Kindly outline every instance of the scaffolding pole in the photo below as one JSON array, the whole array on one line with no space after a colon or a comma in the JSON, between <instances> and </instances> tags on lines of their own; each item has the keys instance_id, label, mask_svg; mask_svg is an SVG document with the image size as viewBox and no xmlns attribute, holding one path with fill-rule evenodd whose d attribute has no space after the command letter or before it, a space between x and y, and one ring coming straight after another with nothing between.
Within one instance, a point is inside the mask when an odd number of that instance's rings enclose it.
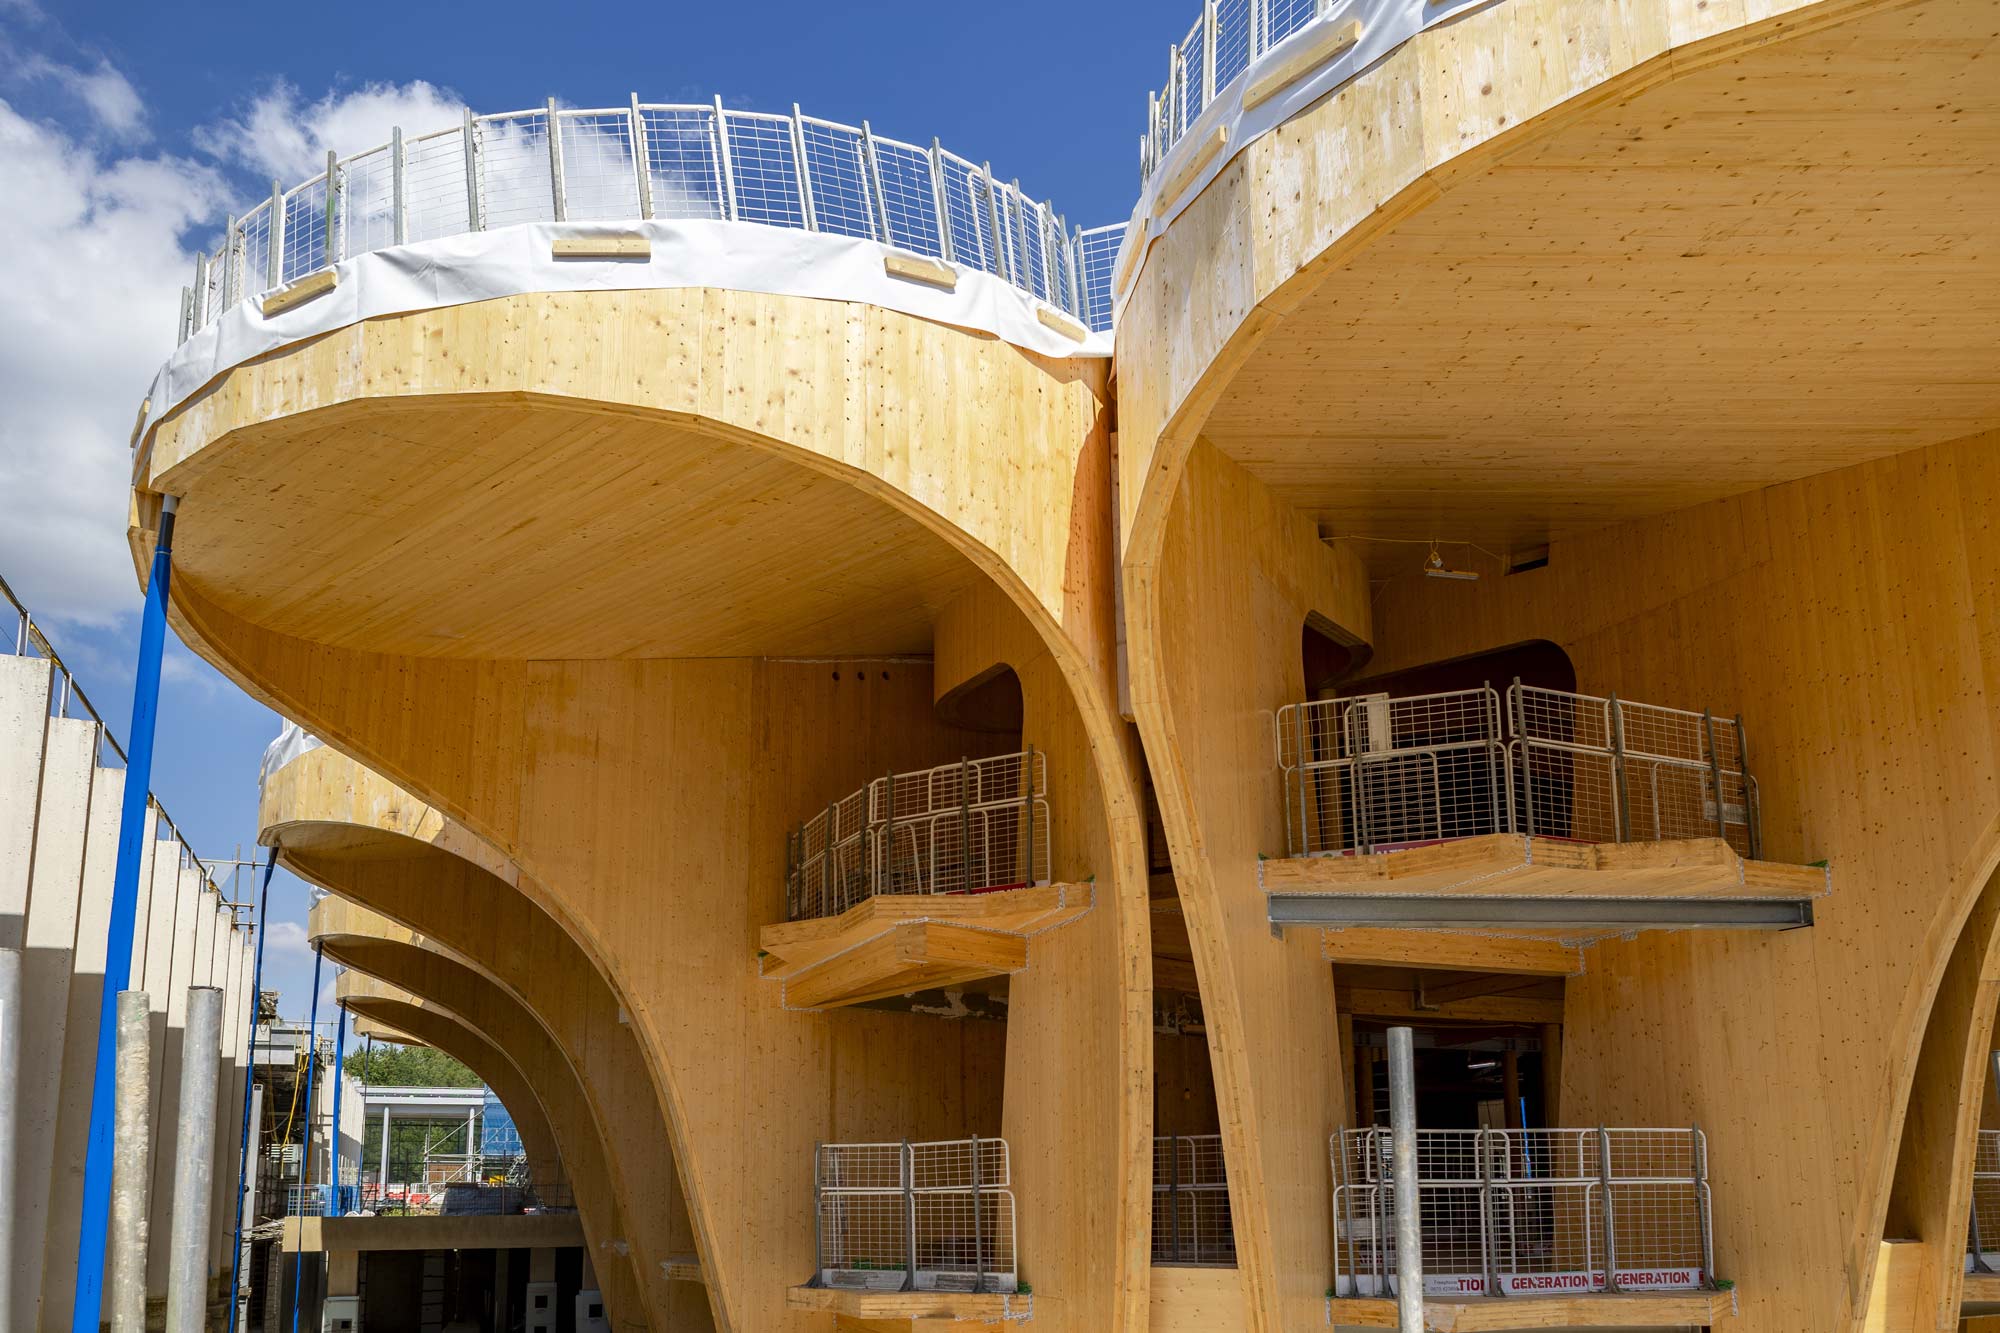
<instances>
[{"instance_id":1,"label":"scaffolding pole","mask_svg":"<svg viewBox=\"0 0 2000 1333\"><path fill-rule=\"evenodd\" d=\"M239 1171L227 1333L248 1326L244 1280L248 1256L244 1235L245 1216L254 1196L253 1104L261 1100L261 1089L256 1080L256 1035L261 1004L261 986L270 884L274 873L277 848L275 844L268 850L255 925L256 939L249 1008L249 1034L244 1097L239 1144Z\"/></svg>"},{"instance_id":2,"label":"scaffolding pole","mask_svg":"<svg viewBox=\"0 0 2000 1333\"><path fill-rule=\"evenodd\" d=\"M188 990L174 1165L166 1320L166 1333L206 1333L207 1279L213 1193L213 1166L224 993L220 987L200 986Z\"/></svg>"},{"instance_id":3,"label":"scaffolding pole","mask_svg":"<svg viewBox=\"0 0 2000 1333\"><path fill-rule=\"evenodd\" d=\"M1419 1169L1412 1028L1390 1027L1388 1035L1397 1272L1399 1333L1425 1333Z\"/></svg>"},{"instance_id":4,"label":"scaffolding pole","mask_svg":"<svg viewBox=\"0 0 2000 1333\"><path fill-rule=\"evenodd\" d=\"M14 1224L17 1212L15 1159L18 1130L20 1054L23 1026L21 1019L21 952L13 949L0 950L0 1325L4 1325L12 1306L12 1263Z\"/></svg>"},{"instance_id":5,"label":"scaffolding pole","mask_svg":"<svg viewBox=\"0 0 2000 1333\"><path fill-rule=\"evenodd\" d=\"M115 1158L109 1203L110 1257L110 1333L144 1333L148 1236L147 1201L151 1175L151 1052L150 996L146 991L127 990L114 996L116 1059Z\"/></svg>"}]
</instances>

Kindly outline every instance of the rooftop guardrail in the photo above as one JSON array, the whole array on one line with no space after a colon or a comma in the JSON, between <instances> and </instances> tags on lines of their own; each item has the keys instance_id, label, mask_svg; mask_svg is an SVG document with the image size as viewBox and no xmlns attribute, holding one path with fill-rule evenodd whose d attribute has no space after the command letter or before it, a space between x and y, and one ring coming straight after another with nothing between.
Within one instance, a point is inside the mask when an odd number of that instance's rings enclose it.
<instances>
[{"instance_id":1,"label":"rooftop guardrail","mask_svg":"<svg viewBox=\"0 0 2000 1333\"><path fill-rule=\"evenodd\" d=\"M1418 1130L1418 1170L1425 1293L1440 1296L1521 1296L1705 1289L1713 1287L1713 1252L1706 1140L1700 1129L1600 1128ZM1393 1130L1343 1130L1331 1139L1336 1298L1381 1297L1395 1292L1397 1267L1392 1173Z\"/></svg>"},{"instance_id":2,"label":"rooftop guardrail","mask_svg":"<svg viewBox=\"0 0 2000 1333\"><path fill-rule=\"evenodd\" d=\"M1502 695L1491 687L1404 697L1371 695L1287 705L1276 718L1277 759L1285 775L1288 845L1291 856L1368 852L1493 833L1517 833L1590 842L1641 842L1717 836L1751 860L1760 854L1756 784L1748 772L1742 719L1525 685L1517 681Z\"/></svg>"},{"instance_id":3,"label":"rooftop guardrail","mask_svg":"<svg viewBox=\"0 0 2000 1333\"><path fill-rule=\"evenodd\" d=\"M1045 757L1031 747L1021 752L962 761L912 773L890 773L837 801L793 829L787 839L787 905L789 921L836 916L875 894L963 894L1029 886L1050 880L1049 816Z\"/></svg>"},{"instance_id":4,"label":"rooftop guardrail","mask_svg":"<svg viewBox=\"0 0 2000 1333\"><path fill-rule=\"evenodd\" d=\"M816 1273L812 1286L847 1290L1012 1293L1020 1290L1009 1150L1004 1138L975 1138L953 1141L819 1144L815 1151L815 1225Z\"/></svg>"},{"instance_id":5,"label":"rooftop guardrail","mask_svg":"<svg viewBox=\"0 0 2000 1333\"><path fill-rule=\"evenodd\" d=\"M409 137L396 129L389 142L343 158L329 152L326 171L291 189L274 180L270 198L227 222L220 245L197 258L193 284L182 292L181 341L248 296L285 285L348 258L386 247L533 222L699 219L749 222L867 239L998 277L1100 332L1111 328L1110 275L1123 225L1082 231L990 170L933 144L924 147L816 117L732 110L713 104L640 104L635 94L627 106L587 109L541 107L478 117L467 111L461 124Z\"/></svg>"},{"instance_id":6,"label":"rooftop guardrail","mask_svg":"<svg viewBox=\"0 0 2000 1333\"><path fill-rule=\"evenodd\" d=\"M1209 0L1184 37L1169 49L1167 77L1160 89L1148 92L1147 131L1141 142L1141 183L1144 187L1170 151L1222 89L1244 72L1258 57L1332 8L1322 0Z\"/></svg>"}]
</instances>

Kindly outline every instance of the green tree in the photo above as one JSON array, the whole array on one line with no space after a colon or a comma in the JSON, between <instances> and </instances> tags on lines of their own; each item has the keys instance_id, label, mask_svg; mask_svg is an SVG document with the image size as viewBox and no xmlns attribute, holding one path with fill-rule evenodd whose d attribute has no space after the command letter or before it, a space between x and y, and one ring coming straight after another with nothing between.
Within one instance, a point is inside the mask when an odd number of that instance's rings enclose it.
<instances>
[{"instance_id":1,"label":"green tree","mask_svg":"<svg viewBox=\"0 0 2000 1333\"><path fill-rule=\"evenodd\" d=\"M370 1050L348 1054L344 1068L349 1077L367 1085L433 1087L477 1087L483 1082L469 1067L443 1051L430 1047L381 1044Z\"/></svg>"}]
</instances>

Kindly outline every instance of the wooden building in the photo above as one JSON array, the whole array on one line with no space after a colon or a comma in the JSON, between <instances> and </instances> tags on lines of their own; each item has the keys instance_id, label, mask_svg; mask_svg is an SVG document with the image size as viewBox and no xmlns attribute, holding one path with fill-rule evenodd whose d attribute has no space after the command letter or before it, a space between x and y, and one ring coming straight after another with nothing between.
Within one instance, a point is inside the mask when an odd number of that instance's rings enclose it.
<instances>
[{"instance_id":1,"label":"wooden building","mask_svg":"<svg viewBox=\"0 0 2000 1333\"><path fill-rule=\"evenodd\" d=\"M963 160L808 118L646 106L497 118L370 150L240 222L189 291L185 344L157 381L136 434L132 542L142 570L174 497L175 629L241 686L325 740L266 788L265 829L289 865L338 894L314 929L350 965L442 1011L530 1082L571 1174L616 1326L749 1332L1021 1323L1078 1333L1393 1326L1378 1163L1383 1028L1419 1028L1430 1321L1437 1328L1955 1329L1962 1315L1975 1152L2000 989L2000 527L1999 21L1973 0L1511 0L1415 5L1212 3L1174 53L1146 131L1145 187L1126 227L1087 232Z\"/></svg>"}]
</instances>

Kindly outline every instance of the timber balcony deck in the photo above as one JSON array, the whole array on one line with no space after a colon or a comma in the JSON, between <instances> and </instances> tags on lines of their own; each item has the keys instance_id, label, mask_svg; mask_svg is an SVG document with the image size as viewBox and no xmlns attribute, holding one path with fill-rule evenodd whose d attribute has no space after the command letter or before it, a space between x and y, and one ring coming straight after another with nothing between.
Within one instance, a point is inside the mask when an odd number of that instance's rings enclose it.
<instances>
[{"instance_id":1,"label":"timber balcony deck","mask_svg":"<svg viewBox=\"0 0 2000 1333\"><path fill-rule=\"evenodd\" d=\"M825 1008L859 1004L891 996L958 985L1016 972L1029 965L1031 937L1081 917L1094 903L1094 887L1089 884L1052 884L974 894L880 894L868 897L837 916L765 926L760 933L760 975L782 983L784 1002L798 1008Z\"/></svg>"},{"instance_id":2,"label":"timber balcony deck","mask_svg":"<svg viewBox=\"0 0 2000 1333\"><path fill-rule=\"evenodd\" d=\"M1490 687L1411 697L1361 696L1288 706L1277 715L1277 755L1284 776L1288 856L1259 863L1272 924L1370 932L1492 932L1496 949L1537 942L1561 948L1635 930L1696 928L1789 929L1811 925L1814 899L1829 891L1828 869L1763 861L1756 784L1748 770L1742 723L1712 715L1516 684L1503 693Z\"/></svg>"},{"instance_id":3,"label":"timber balcony deck","mask_svg":"<svg viewBox=\"0 0 2000 1333\"><path fill-rule=\"evenodd\" d=\"M1723 1325L1735 1312L1733 1293L1724 1291L1497 1298L1479 1297L1427 1297L1424 1304L1426 1328L1437 1333L1480 1333L1488 1331L1559 1328L1682 1327L1708 1328ZM1396 1300L1384 1298L1345 1298L1329 1300L1329 1317L1332 1325L1392 1329L1398 1326Z\"/></svg>"}]
</instances>

